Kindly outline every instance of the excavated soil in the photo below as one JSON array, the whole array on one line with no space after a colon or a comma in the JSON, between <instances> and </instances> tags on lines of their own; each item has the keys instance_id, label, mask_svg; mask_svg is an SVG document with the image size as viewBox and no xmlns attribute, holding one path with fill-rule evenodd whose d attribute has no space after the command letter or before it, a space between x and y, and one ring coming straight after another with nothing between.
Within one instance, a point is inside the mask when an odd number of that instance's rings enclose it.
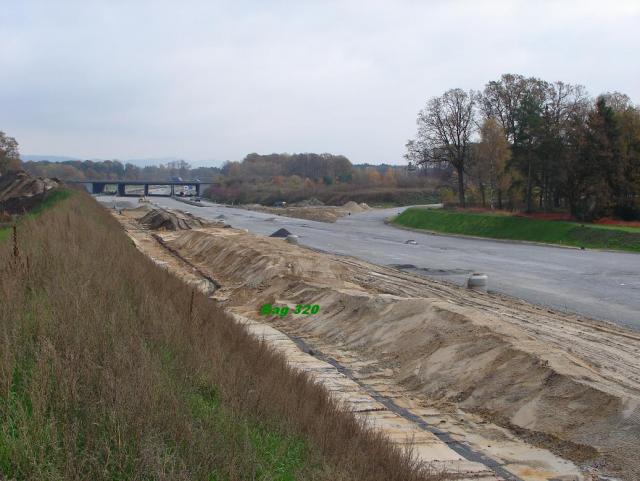
<instances>
[{"instance_id":1,"label":"excavated soil","mask_svg":"<svg viewBox=\"0 0 640 481\"><path fill-rule=\"evenodd\" d=\"M149 229L156 230L169 230L173 231L180 230L185 230L203 227L210 224L205 222L191 214L179 211L169 210L157 208L149 211L139 219L140 224Z\"/></svg>"},{"instance_id":2,"label":"excavated soil","mask_svg":"<svg viewBox=\"0 0 640 481\"><path fill-rule=\"evenodd\" d=\"M4 211L10 214L21 214L30 210L37 206L52 191L61 186L59 180L40 177L34 177L23 171L16 171L0 176L0 213Z\"/></svg>"},{"instance_id":3,"label":"excavated soil","mask_svg":"<svg viewBox=\"0 0 640 481\"><path fill-rule=\"evenodd\" d=\"M323 254L274 239L258 237L230 229L209 228L164 234L163 240L171 249L217 280L223 288L216 294L230 309L248 318L259 319L258 309L264 302L276 305L319 304L321 313L311 316L272 317L269 322L291 335L322 341L323 349L347 350L385 370L408 392L430 402L451 405L517 431L529 441L544 446L571 459L630 480L640 479L640 459L637 455L640 437L640 335L612 325L548 310L502 296L478 293L350 258Z\"/></svg>"},{"instance_id":4,"label":"excavated soil","mask_svg":"<svg viewBox=\"0 0 640 481\"><path fill-rule=\"evenodd\" d=\"M242 206L247 209L284 216L331 223L335 222L340 218L355 213L366 211L371 208L366 204L360 204L350 201L341 206L307 205L300 205L285 207L268 207L257 204L253 204Z\"/></svg>"}]
</instances>

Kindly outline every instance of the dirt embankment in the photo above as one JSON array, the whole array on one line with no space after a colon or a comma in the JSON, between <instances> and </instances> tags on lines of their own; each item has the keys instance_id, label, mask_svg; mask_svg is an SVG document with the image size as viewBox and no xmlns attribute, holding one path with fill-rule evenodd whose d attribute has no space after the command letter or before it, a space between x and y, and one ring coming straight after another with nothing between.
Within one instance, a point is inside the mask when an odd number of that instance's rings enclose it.
<instances>
[{"instance_id":1,"label":"dirt embankment","mask_svg":"<svg viewBox=\"0 0 640 481\"><path fill-rule=\"evenodd\" d=\"M321 339L329 346L358 352L361 356L393 370L393 377L409 390L428 399L452 404L519 431L524 436L580 462L599 464L628 480L640 478L640 459L636 456L640 439L640 335L609 325L550 311L507 298L471 292L449 285L352 259L321 254L274 239L256 237L230 229L204 229L165 235L167 245L224 285L221 295L236 312L255 319L261 303L295 306L300 303L321 305L320 315L275 317L270 320L287 333Z\"/></svg>"},{"instance_id":2,"label":"dirt embankment","mask_svg":"<svg viewBox=\"0 0 640 481\"><path fill-rule=\"evenodd\" d=\"M350 201L341 206L309 205L294 205L286 207L269 207L256 204L245 205L244 208L248 209L272 214L323 222L335 222L340 218L348 215L365 211L370 209L369 205L362 203L360 204Z\"/></svg>"},{"instance_id":3,"label":"dirt embankment","mask_svg":"<svg viewBox=\"0 0 640 481\"><path fill-rule=\"evenodd\" d=\"M32 209L41 203L49 193L61 186L61 182L56 179L52 179L40 177L34 177L24 171L16 171L0 176L0 213L7 212L10 214L21 214Z\"/></svg>"},{"instance_id":4,"label":"dirt embankment","mask_svg":"<svg viewBox=\"0 0 640 481\"><path fill-rule=\"evenodd\" d=\"M138 221L145 227L152 230L184 230L204 227L211 224L205 222L189 213L158 208L150 210L143 216Z\"/></svg>"}]
</instances>

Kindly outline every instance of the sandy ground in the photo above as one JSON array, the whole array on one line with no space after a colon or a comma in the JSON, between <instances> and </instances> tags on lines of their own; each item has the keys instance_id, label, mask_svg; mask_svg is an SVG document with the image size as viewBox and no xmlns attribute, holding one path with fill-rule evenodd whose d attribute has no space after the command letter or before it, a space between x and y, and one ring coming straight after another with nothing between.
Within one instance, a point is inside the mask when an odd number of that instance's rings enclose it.
<instances>
[{"instance_id":1,"label":"sandy ground","mask_svg":"<svg viewBox=\"0 0 640 481\"><path fill-rule=\"evenodd\" d=\"M195 283L208 276L221 286L214 294L231 312L257 323L265 323L312 347L308 349L347 370L356 383L388 401L415 422L421 421L449 439L445 445L461 445L501 466L518 479L533 480L564 479L598 479L599 473L614 473L622 479L640 479L637 451L640 441L640 335L609 324L590 321L494 295L470 292L455 286L350 258L323 254L278 240L254 236L235 229L209 228L155 234L168 247L185 260L184 278ZM171 254L134 220L139 212L118 216L143 252L154 252L157 262L170 263ZM299 303L321 305L321 313L311 316L262 317L257 311L264 302L292 307ZM581 466L579 470L566 458Z\"/></svg>"},{"instance_id":2,"label":"sandy ground","mask_svg":"<svg viewBox=\"0 0 640 481\"><path fill-rule=\"evenodd\" d=\"M584 250L437 235L406 231L384 224L384 218L397 214L406 208L374 209L342 218L334 223L317 222L222 206L203 201L199 207L184 204L169 198L156 197L152 202L165 208L182 210L210 220L217 220L221 217L235 228L248 229L252 234L269 235L280 228L284 228L298 236L300 245L335 254L356 257L369 262L400 268L415 275L444 281L464 286L471 272L480 272L489 275L489 290L565 312L579 313L587 317L610 321L640 332L640 255L631 253ZM101 196L97 199L111 207L113 199ZM134 204L133 198L121 198L118 202ZM408 239L416 240L416 245L407 244Z\"/></svg>"},{"instance_id":3,"label":"sandy ground","mask_svg":"<svg viewBox=\"0 0 640 481\"><path fill-rule=\"evenodd\" d=\"M269 207L258 204L251 204L238 206L245 209L289 217L325 222L336 222L339 218L350 215L352 213L358 213L371 209L365 204L359 204L351 201L342 206L299 206L277 207Z\"/></svg>"}]
</instances>

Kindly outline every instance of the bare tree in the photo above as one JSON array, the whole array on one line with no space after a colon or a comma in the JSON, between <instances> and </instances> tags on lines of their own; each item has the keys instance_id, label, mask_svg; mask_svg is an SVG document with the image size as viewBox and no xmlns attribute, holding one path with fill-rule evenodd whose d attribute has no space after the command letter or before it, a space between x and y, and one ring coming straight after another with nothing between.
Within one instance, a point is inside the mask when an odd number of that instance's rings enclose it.
<instances>
[{"instance_id":1,"label":"bare tree","mask_svg":"<svg viewBox=\"0 0 640 481\"><path fill-rule=\"evenodd\" d=\"M550 87L549 83L533 77L527 78L521 75L505 74L497 81L490 82L486 85L482 99L482 110L486 118L493 117L500 122L511 145L515 162L519 167L526 179L526 193L527 211L531 211L534 180L539 162L539 145L541 141L542 116L549 93Z\"/></svg>"},{"instance_id":2,"label":"bare tree","mask_svg":"<svg viewBox=\"0 0 640 481\"><path fill-rule=\"evenodd\" d=\"M519 136L520 131L519 118L523 105L527 100L542 103L546 97L547 90L549 86L547 82L534 78L527 78L521 75L509 74L503 74L500 80L489 82L485 87L481 100L481 108L485 117L493 117L500 122L509 142L513 145L518 145L520 141Z\"/></svg>"},{"instance_id":3,"label":"bare tree","mask_svg":"<svg viewBox=\"0 0 640 481\"><path fill-rule=\"evenodd\" d=\"M464 187L464 174L469 155L471 137L475 128L475 108L478 95L473 91L466 92L460 89L453 89L445 92L442 96L431 98L424 109L419 113L417 118L418 128L417 138L410 146L412 150L411 155L419 164L432 163L449 163L455 168L458 179L458 192L460 205L466 207Z\"/></svg>"},{"instance_id":4,"label":"bare tree","mask_svg":"<svg viewBox=\"0 0 640 481\"><path fill-rule=\"evenodd\" d=\"M611 107L614 111L618 112L622 112L631 108L635 108L629 96L623 93L615 91L613 92L607 92L599 96L600 98L604 98L607 105Z\"/></svg>"},{"instance_id":5,"label":"bare tree","mask_svg":"<svg viewBox=\"0 0 640 481\"><path fill-rule=\"evenodd\" d=\"M485 117L497 119L501 124L507 138L511 144L515 144L516 128L516 114L519 107L527 92L526 80L522 75L504 74L499 81L490 81L486 86L482 97L481 108Z\"/></svg>"},{"instance_id":6,"label":"bare tree","mask_svg":"<svg viewBox=\"0 0 640 481\"><path fill-rule=\"evenodd\" d=\"M559 81L548 84L546 99L542 111L542 120L540 141L537 147L538 153L537 172L536 176L539 188L540 206L548 209L559 206L562 187L567 178L567 172L564 168L569 154L569 142L568 135L572 130L572 125L577 117L582 117L586 119L586 113L590 107L590 101L584 87Z\"/></svg>"}]
</instances>

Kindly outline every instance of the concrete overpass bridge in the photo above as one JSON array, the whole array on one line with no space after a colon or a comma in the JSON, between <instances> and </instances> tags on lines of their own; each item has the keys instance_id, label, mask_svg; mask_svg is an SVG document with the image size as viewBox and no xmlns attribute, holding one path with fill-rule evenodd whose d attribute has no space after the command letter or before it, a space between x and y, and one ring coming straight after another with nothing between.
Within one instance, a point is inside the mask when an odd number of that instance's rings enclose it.
<instances>
[{"instance_id":1,"label":"concrete overpass bridge","mask_svg":"<svg viewBox=\"0 0 640 481\"><path fill-rule=\"evenodd\" d=\"M65 183L72 184L82 184L89 187L91 194L100 194L104 193L107 186L116 186L117 192L119 196L164 196L166 197L175 195L176 186L181 187L189 186L195 188L195 195L200 196L202 185L208 185L209 183L196 180L192 181L178 181L138 180L69 180ZM169 193L163 194L152 193L149 186L158 187L169 187ZM143 193L127 193L126 186L143 186Z\"/></svg>"}]
</instances>

